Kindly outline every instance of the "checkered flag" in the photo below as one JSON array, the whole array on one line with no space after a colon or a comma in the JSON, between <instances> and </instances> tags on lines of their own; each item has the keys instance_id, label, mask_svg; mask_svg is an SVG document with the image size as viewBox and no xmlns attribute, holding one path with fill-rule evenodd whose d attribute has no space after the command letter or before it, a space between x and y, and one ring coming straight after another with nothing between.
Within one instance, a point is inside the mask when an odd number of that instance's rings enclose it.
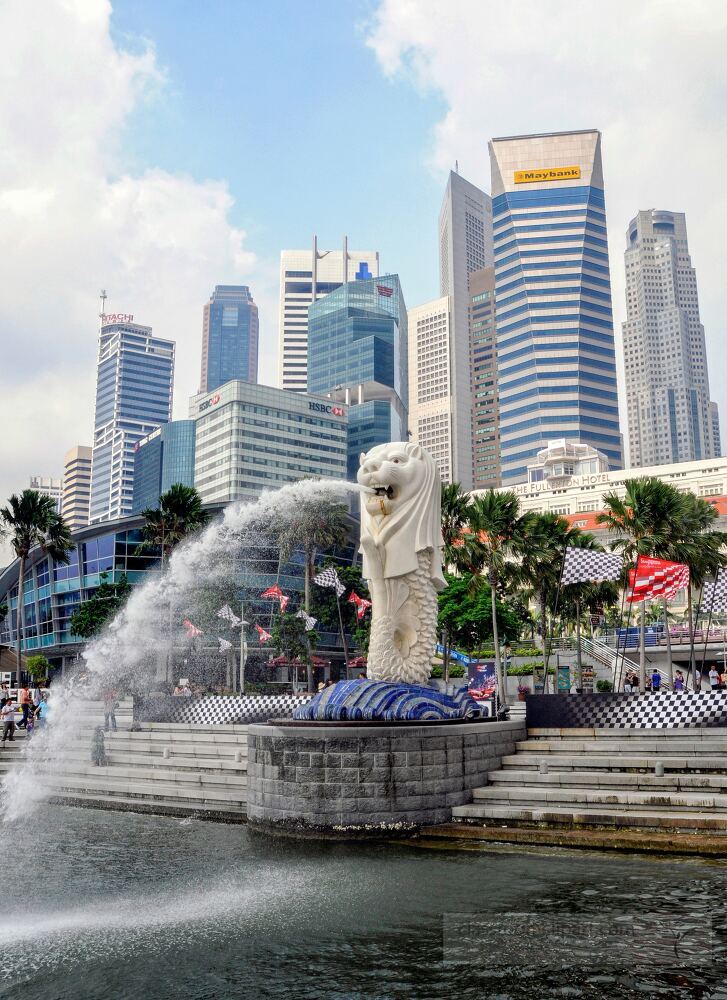
<instances>
[{"instance_id":1,"label":"checkered flag","mask_svg":"<svg viewBox=\"0 0 727 1000\"><path fill-rule=\"evenodd\" d=\"M222 637L218 637L219 645L219 653L225 653L232 648L232 643Z\"/></svg>"},{"instance_id":2,"label":"checkered flag","mask_svg":"<svg viewBox=\"0 0 727 1000\"><path fill-rule=\"evenodd\" d=\"M604 553L583 548L573 547L566 549L561 578L561 586L577 583L595 583L618 580L621 575L623 567L623 558L621 554Z\"/></svg>"},{"instance_id":3,"label":"checkered flag","mask_svg":"<svg viewBox=\"0 0 727 1000\"><path fill-rule=\"evenodd\" d=\"M722 612L727 611L727 569L719 569L715 580L704 584L702 595L702 607L707 608L712 612Z\"/></svg>"},{"instance_id":4,"label":"checkered flag","mask_svg":"<svg viewBox=\"0 0 727 1000\"><path fill-rule=\"evenodd\" d=\"M334 567L328 567L314 577L313 582L320 586L330 588L335 588L338 597L340 598L347 589L342 583Z\"/></svg>"},{"instance_id":5,"label":"checkered flag","mask_svg":"<svg viewBox=\"0 0 727 1000\"><path fill-rule=\"evenodd\" d=\"M234 628L241 626L242 622L240 618L235 614L228 604L225 604L217 613L217 617L227 621L230 626Z\"/></svg>"},{"instance_id":6,"label":"checkered flag","mask_svg":"<svg viewBox=\"0 0 727 1000\"><path fill-rule=\"evenodd\" d=\"M314 628L317 623L317 619L307 614L304 609L300 609L296 614L295 617L303 620L305 624L305 631L310 631Z\"/></svg>"}]
</instances>

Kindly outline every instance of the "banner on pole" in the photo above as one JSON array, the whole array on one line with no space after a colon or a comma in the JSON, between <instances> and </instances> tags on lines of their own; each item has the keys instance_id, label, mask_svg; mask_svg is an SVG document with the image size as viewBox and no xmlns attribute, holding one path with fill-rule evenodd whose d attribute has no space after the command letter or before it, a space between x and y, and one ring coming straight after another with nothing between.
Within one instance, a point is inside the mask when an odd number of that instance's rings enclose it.
<instances>
[{"instance_id":1,"label":"banner on pole","mask_svg":"<svg viewBox=\"0 0 727 1000\"><path fill-rule=\"evenodd\" d=\"M638 556L636 568L629 571L629 583L631 592L626 599L629 603L639 603L651 599L671 599L681 590L689 586L690 579L689 568L686 564L650 557Z\"/></svg>"},{"instance_id":2,"label":"banner on pole","mask_svg":"<svg viewBox=\"0 0 727 1000\"><path fill-rule=\"evenodd\" d=\"M467 667L468 673L468 691L475 700L480 700L492 697L496 690L495 661L481 661L479 662L470 662Z\"/></svg>"}]
</instances>

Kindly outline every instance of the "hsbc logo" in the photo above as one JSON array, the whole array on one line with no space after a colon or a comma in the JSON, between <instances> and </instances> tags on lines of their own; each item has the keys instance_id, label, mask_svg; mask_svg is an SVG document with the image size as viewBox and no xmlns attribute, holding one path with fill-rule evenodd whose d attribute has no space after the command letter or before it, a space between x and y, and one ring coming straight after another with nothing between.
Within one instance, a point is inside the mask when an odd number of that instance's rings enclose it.
<instances>
[{"instance_id":1,"label":"hsbc logo","mask_svg":"<svg viewBox=\"0 0 727 1000\"><path fill-rule=\"evenodd\" d=\"M313 411L332 415L338 417L342 417L346 415L346 411L343 407L336 405L309 401L309 409Z\"/></svg>"},{"instance_id":2,"label":"hsbc logo","mask_svg":"<svg viewBox=\"0 0 727 1000\"><path fill-rule=\"evenodd\" d=\"M221 397L220 394L216 394L209 399L205 401L199 405L198 410L200 413L219 402Z\"/></svg>"}]
</instances>

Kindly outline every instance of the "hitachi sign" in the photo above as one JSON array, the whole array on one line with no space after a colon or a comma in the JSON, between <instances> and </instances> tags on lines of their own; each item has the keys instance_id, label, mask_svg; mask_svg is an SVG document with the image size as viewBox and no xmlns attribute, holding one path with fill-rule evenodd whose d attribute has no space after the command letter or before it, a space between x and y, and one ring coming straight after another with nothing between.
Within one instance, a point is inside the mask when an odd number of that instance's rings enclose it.
<instances>
[{"instance_id":1,"label":"hitachi sign","mask_svg":"<svg viewBox=\"0 0 727 1000\"><path fill-rule=\"evenodd\" d=\"M320 402L309 401L309 409L314 411L333 415L339 417L345 416L345 410L340 406L333 404L327 404Z\"/></svg>"},{"instance_id":2,"label":"hitachi sign","mask_svg":"<svg viewBox=\"0 0 727 1000\"><path fill-rule=\"evenodd\" d=\"M101 314L102 325L106 325L118 323L129 323L133 322L134 318L133 314Z\"/></svg>"}]
</instances>

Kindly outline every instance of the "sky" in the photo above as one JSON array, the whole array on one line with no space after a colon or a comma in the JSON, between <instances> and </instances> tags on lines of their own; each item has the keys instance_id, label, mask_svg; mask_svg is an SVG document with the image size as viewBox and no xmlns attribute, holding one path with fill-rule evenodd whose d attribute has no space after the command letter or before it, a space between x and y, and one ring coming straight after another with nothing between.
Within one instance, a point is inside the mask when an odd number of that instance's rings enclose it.
<instances>
[{"instance_id":1,"label":"sky","mask_svg":"<svg viewBox=\"0 0 727 1000\"><path fill-rule=\"evenodd\" d=\"M323 247L338 247L346 234L352 247L379 248L383 270L399 273L408 306L438 296L437 219L448 171L456 162L466 178L489 191L488 139L493 136L586 128L601 129L617 343L623 314L623 252L626 226L638 209L656 207L685 212L707 338L712 393L727 418L727 380L722 359L727 305L722 247L727 218L725 109L727 105L727 6L719 0L612 0L608 5L566 0L509 4L484 0L382 0L373 3L228 0L42 0L1 0L0 22L0 500L27 486L30 474L60 476L65 450L92 441L94 383L100 288L108 291L107 312L126 312L177 343L174 416L186 417L188 397L198 388L203 306L215 284L248 283L260 310L260 382L276 383L279 250L309 246L315 233Z\"/></svg>"}]
</instances>

